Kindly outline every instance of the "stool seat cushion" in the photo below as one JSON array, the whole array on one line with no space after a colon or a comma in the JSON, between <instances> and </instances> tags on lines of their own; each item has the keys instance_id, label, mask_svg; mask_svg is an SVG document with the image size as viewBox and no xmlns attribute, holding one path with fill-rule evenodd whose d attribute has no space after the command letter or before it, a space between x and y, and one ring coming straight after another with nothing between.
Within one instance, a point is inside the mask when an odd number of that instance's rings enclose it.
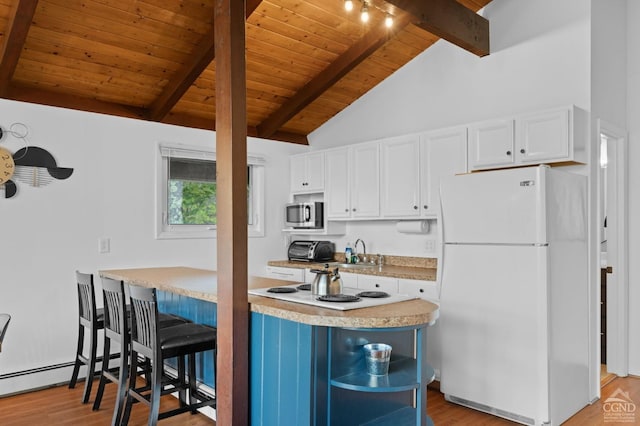
<instances>
[{"instance_id":1,"label":"stool seat cushion","mask_svg":"<svg viewBox=\"0 0 640 426\"><path fill-rule=\"evenodd\" d=\"M217 336L216 329L200 324L188 323L178 325L169 327L165 327L159 330L160 347L165 357L171 357L196 351L211 350L215 349Z\"/></svg>"},{"instance_id":2,"label":"stool seat cushion","mask_svg":"<svg viewBox=\"0 0 640 426\"><path fill-rule=\"evenodd\" d=\"M164 313L159 313L158 316L159 327L164 328L173 326L181 324L189 323L190 321L184 318L180 317L176 315Z\"/></svg>"}]
</instances>

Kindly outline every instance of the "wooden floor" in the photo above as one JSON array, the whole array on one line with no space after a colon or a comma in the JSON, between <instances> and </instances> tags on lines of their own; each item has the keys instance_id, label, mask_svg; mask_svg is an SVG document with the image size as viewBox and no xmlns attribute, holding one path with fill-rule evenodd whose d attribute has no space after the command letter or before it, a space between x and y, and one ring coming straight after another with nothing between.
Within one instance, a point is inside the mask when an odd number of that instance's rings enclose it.
<instances>
[{"instance_id":1,"label":"wooden floor","mask_svg":"<svg viewBox=\"0 0 640 426\"><path fill-rule=\"evenodd\" d=\"M88 404L81 404L82 385L71 390L64 386L8 397L0 398L0 425L5 426L34 426L80 425L85 426L110 425L115 388L111 383L106 389L100 411L92 411L92 401ZM513 424L512 422L446 402L438 390L428 389L428 411L436 426L461 425L488 426ZM614 378L603 387L601 400L587 407L566 422L567 426L605 425L610 426L617 425L604 417L603 402L616 391L627 392L631 401L640 406L640 377ZM160 425L212 426L216 423L202 414L194 415L187 413L160 421ZM134 426L145 426L148 409L140 404L135 404L129 425ZM169 395L162 398L162 409L176 406L176 399ZM640 424L640 409L635 422L626 424Z\"/></svg>"}]
</instances>

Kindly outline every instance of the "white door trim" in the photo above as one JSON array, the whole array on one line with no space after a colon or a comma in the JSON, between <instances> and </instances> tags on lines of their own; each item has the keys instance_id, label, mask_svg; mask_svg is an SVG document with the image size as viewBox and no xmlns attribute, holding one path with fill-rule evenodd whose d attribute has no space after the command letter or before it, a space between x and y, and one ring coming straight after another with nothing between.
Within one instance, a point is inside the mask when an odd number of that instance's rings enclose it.
<instances>
[{"instance_id":1,"label":"white door trim","mask_svg":"<svg viewBox=\"0 0 640 426\"><path fill-rule=\"evenodd\" d=\"M614 176L608 174L608 179L613 179L614 185L608 186L615 189L615 207L613 205L615 226L614 235L608 232L608 241L614 244L612 252L613 257L608 260L608 265L612 267L611 282L607 289L607 370L619 376L627 376L629 371L629 307L628 303L629 293L628 270L628 146L627 132L603 120L597 119L598 141L601 135L605 136L616 145L609 151L614 153L613 158L608 159L609 163L614 163ZM602 185L600 174L598 174L598 204L602 195ZM598 223L602 224L604 220L598 208ZM600 154L598 149L598 164L600 159ZM600 250L598 250L598 259L600 260ZM598 295L601 290L598 285Z\"/></svg>"}]
</instances>

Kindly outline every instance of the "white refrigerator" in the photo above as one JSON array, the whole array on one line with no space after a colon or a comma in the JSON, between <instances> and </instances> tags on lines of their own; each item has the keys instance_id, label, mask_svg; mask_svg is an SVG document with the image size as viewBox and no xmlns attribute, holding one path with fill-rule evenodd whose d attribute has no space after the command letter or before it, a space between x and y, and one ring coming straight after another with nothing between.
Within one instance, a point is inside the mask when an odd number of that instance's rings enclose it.
<instances>
[{"instance_id":1,"label":"white refrigerator","mask_svg":"<svg viewBox=\"0 0 640 426\"><path fill-rule=\"evenodd\" d=\"M441 389L447 400L525 424L558 425L588 404L588 323L587 202L586 177L542 166L466 174L444 179L441 184L443 246L440 317L442 344Z\"/></svg>"}]
</instances>

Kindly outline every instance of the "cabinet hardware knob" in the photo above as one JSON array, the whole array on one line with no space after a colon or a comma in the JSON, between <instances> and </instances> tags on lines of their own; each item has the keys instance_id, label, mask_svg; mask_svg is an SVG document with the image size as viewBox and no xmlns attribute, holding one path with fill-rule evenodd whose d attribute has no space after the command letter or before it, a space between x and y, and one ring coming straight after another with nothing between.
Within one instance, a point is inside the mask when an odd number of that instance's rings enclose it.
<instances>
[{"instance_id":1,"label":"cabinet hardware knob","mask_svg":"<svg viewBox=\"0 0 640 426\"><path fill-rule=\"evenodd\" d=\"M520 153L524 154L525 153L525 149L521 149L520 152Z\"/></svg>"},{"instance_id":2,"label":"cabinet hardware knob","mask_svg":"<svg viewBox=\"0 0 640 426\"><path fill-rule=\"evenodd\" d=\"M420 288L422 289L419 289L419 291L420 293L424 293L424 289Z\"/></svg>"},{"instance_id":3,"label":"cabinet hardware knob","mask_svg":"<svg viewBox=\"0 0 640 426\"><path fill-rule=\"evenodd\" d=\"M347 208L345 208L345 212L349 212L349 209Z\"/></svg>"},{"instance_id":4,"label":"cabinet hardware knob","mask_svg":"<svg viewBox=\"0 0 640 426\"><path fill-rule=\"evenodd\" d=\"M380 284L376 283L375 286L377 288L381 287L380 286Z\"/></svg>"},{"instance_id":5,"label":"cabinet hardware knob","mask_svg":"<svg viewBox=\"0 0 640 426\"><path fill-rule=\"evenodd\" d=\"M353 208L352 211L355 212L356 210L356 208Z\"/></svg>"},{"instance_id":6,"label":"cabinet hardware knob","mask_svg":"<svg viewBox=\"0 0 640 426\"><path fill-rule=\"evenodd\" d=\"M425 209L428 209L428 205L423 205L424 210Z\"/></svg>"},{"instance_id":7,"label":"cabinet hardware knob","mask_svg":"<svg viewBox=\"0 0 640 426\"><path fill-rule=\"evenodd\" d=\"M511 151L507 151L506 154L506 155L510 156L511 155Z\"/></svg>"},{"instance_id":8,"label":"cabinet hardware knob","mask_svg":"<svg viewBox=\"0 0 640 426\"><path fill-rule=\"evenodd\" d=\"M419 206L415 205L413 206L414 210L417 210L419 208L417 207Z\"/></svg>"}]
</instances>

